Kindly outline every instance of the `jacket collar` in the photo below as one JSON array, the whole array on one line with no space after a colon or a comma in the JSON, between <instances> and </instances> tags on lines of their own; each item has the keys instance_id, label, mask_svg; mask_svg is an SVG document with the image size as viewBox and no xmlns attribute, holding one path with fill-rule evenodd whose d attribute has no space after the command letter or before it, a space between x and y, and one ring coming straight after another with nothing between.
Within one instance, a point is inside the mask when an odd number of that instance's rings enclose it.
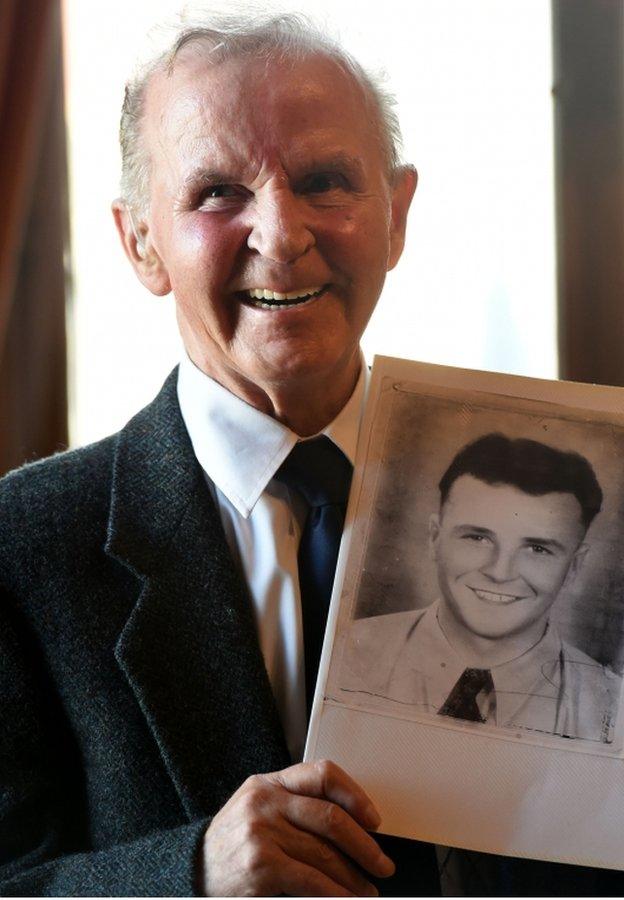
<instances>
[{"instance_id":1,"label":"jacket collar","mask_svg":"<svg viewBox=\"0 0 624 900\"><path fill-rule=\"evenodd\" d=\"M257 640L254 619L246 590L231 560L219 516L195 458L177 405L175 369L158 396L119 433L115 452L106 553L130 570L140 581L140 593L118 641L115 654L143 712L189 818L216 811L245 778L252 773L281 768L289 763L287 750Z\"/></svg>"}]
</instances>

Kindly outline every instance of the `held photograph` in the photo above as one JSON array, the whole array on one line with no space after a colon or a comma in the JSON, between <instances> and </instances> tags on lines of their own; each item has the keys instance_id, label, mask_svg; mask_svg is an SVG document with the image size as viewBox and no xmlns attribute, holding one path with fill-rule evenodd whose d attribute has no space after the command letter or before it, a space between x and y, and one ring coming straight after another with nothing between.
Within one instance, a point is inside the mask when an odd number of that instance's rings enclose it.
<instances>
[{"instance_id":1,"label":"held photograph","mask_svg":"<svg viewBox=\"0 0 624 900\"><path fill-rule=\"evenodd\" d=\"M330 758L349 768L380 806L384 832L466 849L602 867L624 868L620 837L624 822L622 679L624 663L624 399L621 390L456 369L382 357L376 358L358 452L305 759ZM582 821L576 814L580 802L586 812Z\"/></svg>"},{"instance_id":2,"label":"held photograph","mask_svg":"<svg viewBox=\"0 0 624 900\"><path fill-rule=\"evenodd\" d=\"M553 737L618 750L622 747L616 727L624 662L624 570L621 551L624 536L624 429L610 422L588 421L577 412L545 403L505 399L478 392L420 392L408 384L393 384L389 396L390 411L378 455L379 470L361 573L339 669L335 700L395 714L433 716L445 724L475 723L506 730L516 739Z\"/></svg>"}]
</instances>

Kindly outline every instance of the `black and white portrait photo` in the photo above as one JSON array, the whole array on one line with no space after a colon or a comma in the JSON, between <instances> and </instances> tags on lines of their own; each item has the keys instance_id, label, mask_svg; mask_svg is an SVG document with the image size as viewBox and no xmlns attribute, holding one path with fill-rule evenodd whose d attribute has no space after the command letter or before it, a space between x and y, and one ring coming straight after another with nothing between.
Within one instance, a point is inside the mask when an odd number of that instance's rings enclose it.
<instances>
[{"instance_id":1,"label":"black and white portrait photo","mask_svg":"<svg viewBox=\"0 0 624 900\"><path fill-rule=\"evenodd\" d=\"M404 716L433 716L441 724L500 728L520 739L551 738L615 750L618 741L617 720L624 660L624 573L621 549L624 537L624 431L618 426L550 404L462 392L421 393L397 384L388 397L389 411L377 446L378 470L362 564L332 697L342 703Z\"/></svg>"},{"instance_id":2,"label":"black and white portrait photo","mask_svg":"<svg viewBox=\"0 0 624 900\"><path fill-rule=\"evenodd\" d=\"M624 666L624 389L556 382L379 357L375 359L357 456L306 751L307 759L333 758L350 769L380 805L386 833L489 853L624 869L621 838L624 827L624 717L622 689Z\"/></svg>"}]
</instances>

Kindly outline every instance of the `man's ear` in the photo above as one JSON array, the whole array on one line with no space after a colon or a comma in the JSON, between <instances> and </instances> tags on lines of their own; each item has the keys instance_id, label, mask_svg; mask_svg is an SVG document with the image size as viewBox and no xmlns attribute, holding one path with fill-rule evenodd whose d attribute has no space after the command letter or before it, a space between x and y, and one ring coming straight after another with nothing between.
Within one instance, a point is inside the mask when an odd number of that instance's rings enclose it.
<instances>
[{"instance_id":1,"label":"man's ear","mask_svg":"<svg viewBox=\"0 0 624 900\"><path fill-rule=\"evenodd\" d=\"M390 231L390 251L388 261L388 271L394 268L399 260L402 253L405 241L405 236L408 212L417 186L418 176L416 169L412 166L401 166L395 174L392 189L392 197Z\"/></svg>"},{"instance_id":2,"label":"man's ear","mask_svg":"<svg viewBox=\"0 0 624 900\"><path fill-rule=\"evenodd\" d=\"M148 225L142 220L137 220L130 207L123 199L116 199L111 206L115 223L124 251L141 283L156 296L163 296L171 292L171 285L165 265L154 247L150 238Z\"/></svg>"},{"instance_id":3,"label":"man's ear","mask_svg":"<svg viewBox=\"0 0 624 900\"><path fill-rule=\"evenodd\" d=\"M440 532L440 518L439 514L432 514L429 521L429 553L430 557L433 561L437 561L437 545Z\"/></svg>"},{"instance_id":4,"label":"man's ear","mask_svg":"<svg viewBox=\"0 0 624 900\"><path fill-rule=\"evenodd\" d=\"M581 542L576 550L566 575L565 584L570 584L575 579L583 565L585 559L589 550L589 544L585 542Z\"/></svg>"}]
</instances>

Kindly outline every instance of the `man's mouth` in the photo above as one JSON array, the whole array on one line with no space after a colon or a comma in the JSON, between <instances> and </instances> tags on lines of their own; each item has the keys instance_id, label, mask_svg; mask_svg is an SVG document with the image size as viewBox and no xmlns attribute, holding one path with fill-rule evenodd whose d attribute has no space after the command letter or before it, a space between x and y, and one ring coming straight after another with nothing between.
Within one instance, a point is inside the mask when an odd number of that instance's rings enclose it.
<instances>
[{"instance_id":1,"label":"man's mouth","mask_svg":"<svg viewBox=\"0 0 624 900\"><path fill-rule=\"evenodd\" d=\"M505 605L519 601L519 600L526 599L526 595L519 595L472 588L477 597L485 602L496 605Z\"/></svg>"},{"instance_id":2,"label":"man's mouth","mask_svg":"<svg viewBox=\"0 0 624 900\"><path fill-rule=\"evenodd\" d=\"M255 308L270 310L276 310L303 305L320 296L327 290L327 284L319 287L314 286L294 291L282 293L263 288L254 288L241 292L245 301Z\"/></svg>"}]
</instances>

